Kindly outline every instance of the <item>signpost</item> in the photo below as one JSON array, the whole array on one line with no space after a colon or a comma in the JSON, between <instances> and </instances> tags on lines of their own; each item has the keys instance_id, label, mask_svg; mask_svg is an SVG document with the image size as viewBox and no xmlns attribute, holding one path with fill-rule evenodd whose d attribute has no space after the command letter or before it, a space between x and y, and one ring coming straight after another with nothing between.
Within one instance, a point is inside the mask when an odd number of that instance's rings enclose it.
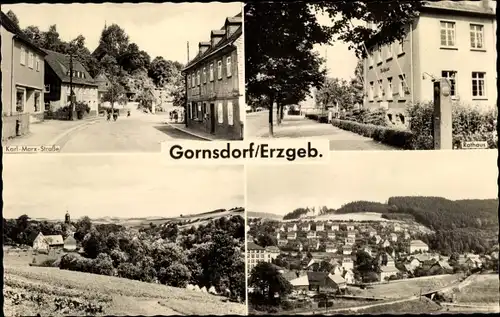
<instances>
[{"instance_id":1,"label":"signpost","mask_svg":"<svg viewBox=\"0 0 500 317\"><path fill-rule=\"evenodd\" d=\"M447 79L442 79L433 81L434 95L434 121L433 125L434 149L439 150L445 150L452 149L452 106L450 94L451 92L451 86Z\"/></svg>"}]
</instances>

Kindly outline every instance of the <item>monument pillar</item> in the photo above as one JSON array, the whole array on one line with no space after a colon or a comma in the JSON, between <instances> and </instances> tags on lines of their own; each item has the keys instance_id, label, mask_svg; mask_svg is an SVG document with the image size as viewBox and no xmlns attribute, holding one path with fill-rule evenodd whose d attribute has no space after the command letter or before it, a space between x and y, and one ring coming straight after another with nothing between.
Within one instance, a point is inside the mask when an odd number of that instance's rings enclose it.
<instances>
[{"instance_id":1,"label":"monument pillar","mask_svg":"<svg viewBox=\"0 0 500 317\"><path fill-rule=\"evenodd\" d=\"M434 118L433 127L434 149L437 150L451 150L453 145L452 128L452 105L450 93L451 93L451 87L449 82L445 79L441 79L441 80L433 82L434 94Z\"/></svg>"}]
</instances>

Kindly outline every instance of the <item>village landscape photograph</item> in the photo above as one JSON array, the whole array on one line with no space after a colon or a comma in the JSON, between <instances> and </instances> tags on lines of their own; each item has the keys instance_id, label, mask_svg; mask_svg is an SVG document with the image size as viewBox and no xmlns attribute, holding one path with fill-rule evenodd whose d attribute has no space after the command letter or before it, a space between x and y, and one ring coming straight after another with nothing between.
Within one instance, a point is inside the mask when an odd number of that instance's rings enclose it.
<instances>
[{"instance_id":1,"label":"village landscape photograph","mask_svg":"<svg viewBox=\"0 0 500 317\"><path fill-rule=\"evenodd\" d=\"M308 2L249 2L244 5L246 96L247 104L246 139L289 138L321 138L330 140L330 150L375 150L494 149L498 147L497 128L497 46L496 1L487 0L475 1L365 1L337 0Z\"/></svg>"},{"instance_id":2,"label":"village landscape photograph","mask_svg":"<svg viewBox=\"0 0 500 317\"><path fill-rule=\"evenodd\" d=\"M119 152L159 152L163 141L189 140L202 141L242 139L244 112L243 40L242 33L242 4L238 2L171 3L31 4L5 4L1 9L2 65L2 145L15 149L19 146L57 145L60 152L71 153ZM187 20L192 21L188 26L180 28Z\"/></svg>"},{"instance_id":3,"label":"village landscape photograph","mask_svg":"<svg viewBox=\"0 0 500 317\"><path fill-rule=\"evenodd\" d=\"M497 151L412 151L388 153L381 151L370 153L368 165L365 152L338 152L329 164L265 166L247 166L247 275L249 314L261 315L320 314L388 314L499 313L498 244L499 224L498 220Z\"/></svg>"},{"instance_id":4,"label":"village landscape photograph","mask_svg":"<svg viewBox=\"0 0 500 317\"><path fill-rule=\"evenodd\" d=\"M6 155L3 159L3 218L4 316L203 315L246 315L245 262L244 187L243 166L220 166L182 168L165 165L158 155L47 155Z\"/></svg>"}]
</instances>

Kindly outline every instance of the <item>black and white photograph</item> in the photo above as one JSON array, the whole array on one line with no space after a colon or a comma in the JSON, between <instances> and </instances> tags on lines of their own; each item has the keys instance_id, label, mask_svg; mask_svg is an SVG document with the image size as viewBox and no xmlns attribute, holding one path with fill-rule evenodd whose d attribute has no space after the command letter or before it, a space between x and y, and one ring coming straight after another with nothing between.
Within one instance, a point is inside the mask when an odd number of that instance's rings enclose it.
<instances>
[{"instance_id":1,"label":"black and white photograph","mask_svg":"<svg viewBox=\"0 0 500 317\"><path fill-rule=\"evenodd\" d=\"M4 304L3 311L5 316L88 316L243 315L247 314L245 282L244 170L242 166L178 167L165 164L158 155L79 155L48 154L44 155L4 155L3 188L3 232Z\"/></svg>"},{"instance_id":2,"label":"black and white photograph","mask_svg":"<svg viewBox=\"0 0 500 317\"><path fill-rule=\"evenodd\" d=\"M247 104L246 139L287 138L325 138L330 140L330 150L421 150L444 149L497 149L496 1L329 1L309 3L303 2L252 2L244 5L246 95Z\"/></svg>"},{"instance_id":3,"label":"black and white photograph","mask_svg":"<svg viewBox=\"0 0 500 317\"><path fill-rule=\"evenodd\" d=\"M21 146L56 146L62 153L159 152L163 141L242 139L244 112L240 115L240 108L244 108L243 44L242 31L242 4L238 2L214 3L153 3L125 4L115 3L93 4L17 4L1 5L2 69L2 143L14 152Z\"/></svg>"},{"instance_id":4,"label":"black and white photograph","mask_svg":"<svg viewBox=\"0 0 500 317\"><path fill-rule=\"evenodd\" d=\"M499 313L498 244L498 189L497 151L428 151L370 152L369 163L365 152L338 152L328 165L247 166L247 272L249 314L320 314L388 314L487 313Z\"/></svg>"}]
</instances>

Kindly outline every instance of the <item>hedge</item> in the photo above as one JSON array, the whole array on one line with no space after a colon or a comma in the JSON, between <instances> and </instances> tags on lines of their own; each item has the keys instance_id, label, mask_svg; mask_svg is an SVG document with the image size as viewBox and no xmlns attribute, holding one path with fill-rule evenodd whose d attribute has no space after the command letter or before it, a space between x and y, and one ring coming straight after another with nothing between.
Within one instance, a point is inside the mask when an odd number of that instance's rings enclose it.
<instances>
[{"instance_id":1,"label":"hedge","mask_svg":"<svg viewBox=\"0 0 500 317\"><path fill-rule=\"evenodd\" d=\"M305 117L312 120L318 121L320 123L328 123L328 117L327 115L315 114L306 114Z\"/></svg>"},{"instance_id":2,"label":"hedge","mask_svg":"<svg viewBox=\"0 0 500 317\"><path fill-rule=\"evenodd\" d=\"M409 131L370 124L365 124L346 120L332 119L332 124L338 128L356 133L363 136L371 138L379 142L392 146L410 150L411 149L416 149L414 142L415 137L413 133Z\"/></svg>"}]
</instances>

